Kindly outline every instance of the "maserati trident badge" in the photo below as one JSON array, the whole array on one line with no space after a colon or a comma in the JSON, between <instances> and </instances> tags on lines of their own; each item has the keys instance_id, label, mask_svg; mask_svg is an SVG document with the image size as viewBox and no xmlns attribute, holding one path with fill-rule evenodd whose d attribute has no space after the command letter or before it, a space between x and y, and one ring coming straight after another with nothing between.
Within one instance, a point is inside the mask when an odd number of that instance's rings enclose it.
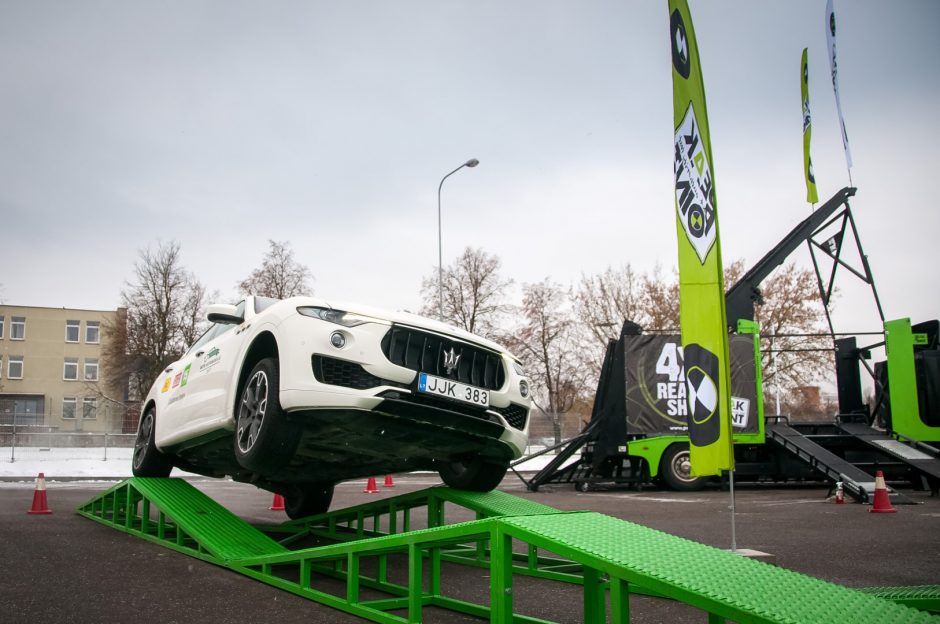
<instances>
[{"instance_id":1,"label":"maserati trident badge","mask_svg":"<svg viewBox=\"0 0 940 624\"><path fill-rule=\"evenodd\" d=\"M451 350L443 352L444 358L443 364L447 375L450 375L457 366L461 356L456 354L454 348L449 349Z\"/></svg>"}]
</instances>

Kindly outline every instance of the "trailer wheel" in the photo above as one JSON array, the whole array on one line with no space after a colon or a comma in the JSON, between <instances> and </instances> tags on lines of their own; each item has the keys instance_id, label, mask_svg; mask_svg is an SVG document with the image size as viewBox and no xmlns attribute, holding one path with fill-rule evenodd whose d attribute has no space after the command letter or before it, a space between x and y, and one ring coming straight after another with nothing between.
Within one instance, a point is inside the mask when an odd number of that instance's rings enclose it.
<instances>
[{"instance_id":1,"label":"trailer wheel","mask_svg":"<svg viewBox=\"0 0 940 624\"><path fill-rule=\"evenodd\" d=\"M585 493L589 492L591 488L590 483L583 481L578 481L575 485L576 490L579 492Z\"/></svg>"},{"instance_id":2,"label":"trailer wheel","mask_svg":"<svg viewBox=\"0 0 940 624\"><path fill-rule=\"evenodd\" d=\"M660 473L668 486L672 489L678 491L697 491L703 488L707 480L703 477L691 477L691 469L690 452L687 445L679 444L674 444L667 449L661 460Z\"/></svg>"}]
</instances>

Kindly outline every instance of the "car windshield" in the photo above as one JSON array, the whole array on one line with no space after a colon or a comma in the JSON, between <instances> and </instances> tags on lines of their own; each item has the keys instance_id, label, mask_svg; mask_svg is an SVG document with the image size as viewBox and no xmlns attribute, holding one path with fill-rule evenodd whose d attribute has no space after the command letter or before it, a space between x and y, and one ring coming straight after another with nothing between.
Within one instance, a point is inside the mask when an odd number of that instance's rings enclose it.
<instances>
[{"instance_id":1,"label":"car windshield","mask_svg":"<svg viewBox=\"0 0 940 624\"><path fill-rule=\"evenodd\" d=\"M255 313L260 313L274 304L280 301L280 299L266 297L256 296L254 299L254 303Z\"/></svg>"}]
</instances>

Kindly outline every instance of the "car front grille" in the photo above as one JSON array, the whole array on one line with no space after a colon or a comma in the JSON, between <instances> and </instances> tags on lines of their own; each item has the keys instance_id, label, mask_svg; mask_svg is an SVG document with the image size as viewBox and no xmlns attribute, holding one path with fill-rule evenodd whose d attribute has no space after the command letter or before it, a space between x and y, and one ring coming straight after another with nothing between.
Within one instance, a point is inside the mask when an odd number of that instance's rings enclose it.
<instances>
[{"instance_id":1,"label":"car front grille","mask_svg":"<svg viewBox=\"0 0 940 624\"><path fill-rule=\"evenodd\" d=\"M394 325L384 336L381 344L383 352L390 362L409 369L495 391L503 386L505 379L502 357L497 353L484 348L408 327ZM445 366L445 356L452 354L458 358L456 367L451 368L449 372Z\"/></svg>"},{"instance_id":2,"label":"car front grille","mask_svg":"<svg viewBox=\"0 0 940 624\"><path fill-rule=\"evenodd\" d=\"M519 430L523 430L527 420L528 412L528 408L512 403L506 408L493 407L489 408L500 413L512 427Z\"/></svg>"},{"instance_id":3,"label":"car front grille","mask_svg":"<svg viewBox=\"0 0 940 624\"><path fill-rule=\"evenodd\" d=\"M312 366L315 379L321 383L362 390L377 387L383 385L391 385L391 383L369 373L359 364L315 354L312 358Z\"/></svg>"}]
</instances>

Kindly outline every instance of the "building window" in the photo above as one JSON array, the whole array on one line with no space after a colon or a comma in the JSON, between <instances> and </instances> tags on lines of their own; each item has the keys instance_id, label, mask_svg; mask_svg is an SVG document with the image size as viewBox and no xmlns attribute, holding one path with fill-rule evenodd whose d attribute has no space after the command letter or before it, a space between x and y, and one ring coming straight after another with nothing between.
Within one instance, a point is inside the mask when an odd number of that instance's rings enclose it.
<instances>
[{"instance_id":1,"label":"building window","mask_svg":"<svg viewBox=\"0 0 940 624\"><path fill-rule=\"evenodd\" d=\"M78 358L65 358L63 377L64 380L78 380Z\"/></svg>"},{"instance_id":2,"label":"building window","mask_svg":"<svg viewBox=\"0 0 940 624\"><path fill-rule=\"evenodd\" d=\"M84 362L84 379L87 381L98 381L98 360L96 359L86 358Z\"/></svg>"},{"instance_id":3,"label":"building window","mask_svg":"<svg viewBox=\"0 0 940 624\"><path fill-rule=\"evenodd\" d=\"M8 357L7 379L22 379L24 371L24 356L12 356L12 355Z\"/></svg>"},{"instance_id":4,"label":"building window","mask_svg":"<svg viewBox=\"0 0 940 624\"><path fill-rule=\"evenodd\" d=\"M97 398L87 398L87 397L83 399L83 419L95 419L97 416Z\"/></svg>"},{"instance_id":5,"label":"building window","mask_svg":"<svg viewBox=\"0 0 940 624\"><path fill-rule=\"evenodd\" d=\"M66 320L65 337L65 341L71 343L75 343L79 342L80 330L80 321L76 320Z\"/></svg>"},{"instance_id":6,"label":"building window","mask_svg":"<svg viewBox=\"0 0 940 624\"><path fill-rule=\"evenodd\" d=\"M0 396L0 425L43 425L45 396L4 394Z\"/></svg>"},{"instance_id":7,"label":"building window","mask_svg":"<svg viewBox=\"0 0 940 624\"><path fill-rule=\"evenodd\" d=\"M25 340L25 335L26 317L15 317L11 317L11 325L10 340Z\"/></svg>"},{"instance_id":8,"label":"building window","mask_svg":"<svg viewBox=\"0 0 940 624\"><path fill-rule=\"evenodd\" d=\"M5 317L2 315L0 315L0 339L3 339L5 321Z\"/></svg>"},{"instance_id":9,"label":"building window","mask_svg":"<svg viewBox=\"0 0 940 624\"><path fill-rule=\"evenodd\" d=\"M63 398L62 411L62 419L74 419L76 416L76 399L67 397Z\"/></svg>"},{"instance_id":10,"label":"building window","mask_svg":"<svg viewBox=\"0 0 940 624\"><path fill-rule=\"evenodd\" d=\"M100 340L100 323L97 321L86 321L85 342L89 344L98 344Z\"/></svg>"}]
</instances>

